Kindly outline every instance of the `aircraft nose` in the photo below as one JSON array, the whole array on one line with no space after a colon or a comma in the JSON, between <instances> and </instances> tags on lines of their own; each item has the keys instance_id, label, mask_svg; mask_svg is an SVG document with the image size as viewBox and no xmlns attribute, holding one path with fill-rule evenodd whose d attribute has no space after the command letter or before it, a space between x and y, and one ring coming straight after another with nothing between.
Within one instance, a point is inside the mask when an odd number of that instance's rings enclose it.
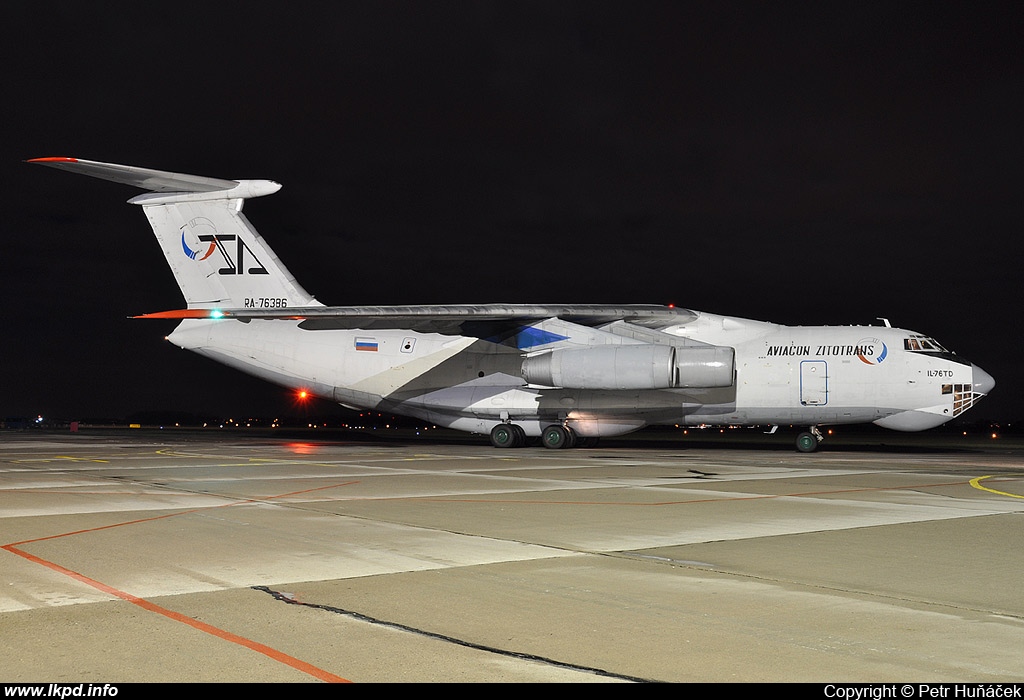
<instances>
[{"instance_id":1,"label":"aircraft nose","mask_svg":"<svg viewBox=\"0 0 1024 700\"><path fill-rule=\"evenodd\" d=\"M986 396L995 386L995 381L993 377L976 365L972 365L972 375L973 391Z\"/></svg>"}]
</instances>

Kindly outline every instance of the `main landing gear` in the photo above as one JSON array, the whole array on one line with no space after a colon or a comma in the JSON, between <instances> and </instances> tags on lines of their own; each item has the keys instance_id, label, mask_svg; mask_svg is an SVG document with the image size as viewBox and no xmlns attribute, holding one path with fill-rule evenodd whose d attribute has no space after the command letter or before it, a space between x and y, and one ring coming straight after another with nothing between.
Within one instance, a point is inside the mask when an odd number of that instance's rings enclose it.
<instances>
[{"instance_id":1,"label":"main landing gear","mask_svg":"<svg viewBox=\"0 0 1024 700\"><path fill-rule=\"evenodd\" d=\"M540 437L540 441L543 446L550 449L566 449L576 447L593 447L597 442L597 438L589 437L579 437L571 428L558 424L553 424L544 428ZM521 447L527 443L527 438L522 427L511 423L501 423L493 427L490 433L490 441L493 447L504 448Z\"/></svg>"},{"instance_id":2,"label":"main landing gear","mask_svg":"<svg viewBox=\"0 0 1024 700\"><path fill-rule=\"evenodd\" d=\"M520 447L526 445L526 438L525 431L520 426L509 423L502 423L497 425L491 430L490 439L492 446L502 448Z\"/></svg>"},{"instance_id":3,"label":"main landing gear","mask_svg":"<svg viewBox=\"0 0 1024 700\"><path fill-rule=\"evenodd\" d=\"M810 453L816 451L824 438L817 426L810 426L809 431L802 432L797 436L796 443L796 449L801 452L806 453Z\"/></svg>"},{"instance_id":4,"label":"main landing gear","mask_svg":"<svg viewBox=\"0 0 1024 700\"><path fill-rule=\"evenodd\" d=\"M562 425L555 424L546 427L542 432L541 437L541 442L544 447L551 449L562 449L571 448L576 445L576 435L572 430Z\"/></svg>"}]
</instances>

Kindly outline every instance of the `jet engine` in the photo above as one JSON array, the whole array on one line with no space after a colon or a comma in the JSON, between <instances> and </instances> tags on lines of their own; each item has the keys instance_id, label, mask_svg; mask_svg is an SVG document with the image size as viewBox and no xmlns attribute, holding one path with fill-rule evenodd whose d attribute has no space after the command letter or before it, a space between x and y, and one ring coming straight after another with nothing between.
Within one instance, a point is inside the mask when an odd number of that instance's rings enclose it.
<instances>
[{"instance_id":1,"label":"jet engine","mask_svg":"<svg viewBox=\"0 0 1024 700\"><path fill-rule=\"evenodd\" d=\"M731 386L734 380L734 351L732 347L709 346L694 346L678 347L666 345L640 344L636 345L610 345L582 348L560 349L525 358L522 365L522 375L529 384L572 389L637 390L680 388L714 388Z\"/></svg>"}]
</instances>

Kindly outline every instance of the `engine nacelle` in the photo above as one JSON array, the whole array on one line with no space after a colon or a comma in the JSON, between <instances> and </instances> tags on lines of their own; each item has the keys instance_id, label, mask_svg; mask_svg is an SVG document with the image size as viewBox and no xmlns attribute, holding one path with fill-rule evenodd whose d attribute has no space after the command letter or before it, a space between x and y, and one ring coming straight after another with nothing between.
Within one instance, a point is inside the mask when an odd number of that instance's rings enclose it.
<instances>
[{"instance_id":1,"label":"engine nacelle","mask_svg":"<svg viewBox=\"0 0 1024 700\"><path fill-rule=\"evenodd\" d=\"M676 373L674 386L678 388L723 388L732 386L735 378L735 352L732 347L718 346L689 346L676 348L675 361Z\"/></svg>"},{"instance_id":2,"label":"engine nacelle","mask_svg":"<svg viewBox=\"0 0 1024 700\"><path fill-rule=\"evenodd\" d=\"M522 375L530 384L573 389L635 390L678 388L711 388L732 386L734 373L734 352L732 348L712 346L676 347L667 345L640 344L636 345L611 345L582 348L560 349L523 359Z\"/></svg>"}]
</instances>

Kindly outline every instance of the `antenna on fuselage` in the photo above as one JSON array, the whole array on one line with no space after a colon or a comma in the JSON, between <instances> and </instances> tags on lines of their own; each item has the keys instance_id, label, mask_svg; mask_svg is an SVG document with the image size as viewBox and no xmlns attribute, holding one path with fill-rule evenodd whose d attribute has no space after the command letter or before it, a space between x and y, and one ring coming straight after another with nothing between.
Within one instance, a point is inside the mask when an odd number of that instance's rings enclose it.
<instances>
[{"instance_id":1,"label":"antenna on fuselage","mask_svg":"<svg viewBox=\"0 0 1024 700\"><path fill-rule=\"evenodd\" d=\"M885 327L890 328L892 327L889 320L886 318L881 317L877 317L877 320L879 320L883 322Z\"/></svg>"}]
</instances>

